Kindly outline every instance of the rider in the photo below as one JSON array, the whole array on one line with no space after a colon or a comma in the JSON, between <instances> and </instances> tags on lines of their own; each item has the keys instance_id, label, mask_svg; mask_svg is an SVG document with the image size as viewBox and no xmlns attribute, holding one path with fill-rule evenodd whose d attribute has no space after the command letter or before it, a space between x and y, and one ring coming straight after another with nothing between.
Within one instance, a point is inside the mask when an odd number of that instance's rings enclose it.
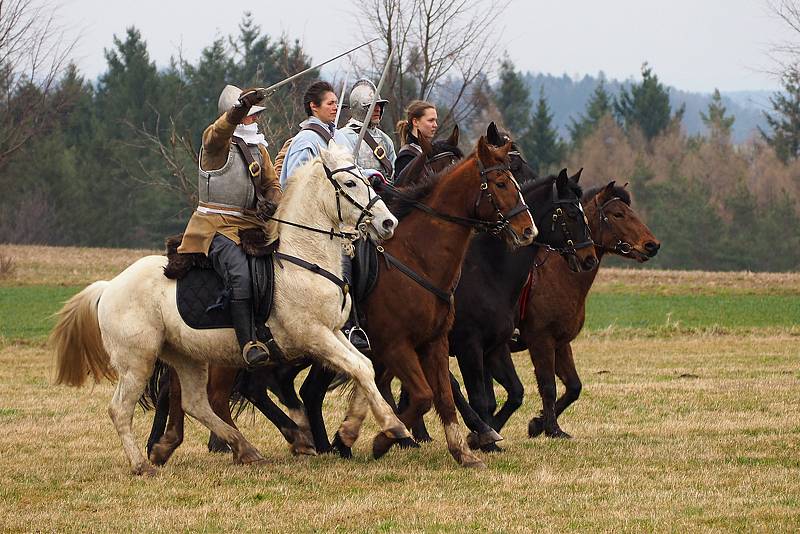
<instances>
[{"instance_id":1,"label":"rider","mask_svg":"<svg viewBox=\"0 0 800 534\"><path fill-rule=\"evenodd\" d=\"M282 164L280 179L281 185L285 186L287 178L292 175L297 167L319 155L319 149L327 146L329 141L333 139L340 144L345 144L334 124L338 107L338 98L332 85L325 81L320 80L312 83L306 90L303 97L303 105L308 118L300 124L301 131L285 144L284 148L288 145Z\"/></svg>"},{"instance_id":2,"label":"rider","mask_svg":"<svg viewBox=\"0 0 800 534\"><path fill-rule=\"evenodd\" d=\"M331 139L343 146L348 146L348 141L342 137L341 130L337 131L334 124L338 107L338 99L331 84L324 81L316 81L309 86L304 94L303 100L308 119L302 123L300 132L293 138L285 143L284 147L289 146L282 161L281 184L285 185L287 179L297 167L319 155L320 148L326 147ZM350 316L344 328L344 333L355 347L361 350L369 350L369 342L365 332L358 325L356 308L353 301ZM342 264L344 278L352 283L352 272L351 257L343 255Z\"/></svg>"},{"instance_id":3,"label":"rider","mask_svg":"<svg viewBox=\"0 0 800 534\"><path fill-rule=\"evenodd\" d=\"M390 136L378 128L385 106L389 102L377 95L377 101L357 157L355 162L369 175L381 174L386 180L391 180L395 158L394 144ZM356 143L367 112L377 91L373 83L366 79L361 79L355 83L349 97L349 105L351 118L343 128L339 130L347 142L346 147L352 150Z\"/></svg>"},{"instance_id":4,"label":"rider","mask_svg":"<svg viewBox=\"0 0 800 534\"><path fill-rule=\"evenodd\" d=\"M419 144L419 136L425 137L428 141L432 141L438 129L438 117L436 107L428 101L414 100L408 106L405 111L406 119L399 121L396 126L401 145L394 163L394 176L398 176L407 165L417 156L423 152Z\"/></svg>"},{"instance_id":5,"label":"rider","mask_svg":"<svg viewBox=\"0 0 800 534\"><path fill-rule=\"evenodd\" d=\"M275 241L278 235L276 223L266 223L257 216L273 215L282 194L280 186L267 151L267 141L258 130L257 117L265 108L255 105L263 99L263 93L255 89L243 90L228 84L220 95L218 102L220 117L203 132L199 163L199 203L186 228L178 253L205 253L231 292L230 310L236 336L246 365L254 365L266 362L270 356L266 345L258 341L255 331L252 308L251 278L246 255L240 245L239 230L261 228L266 234L267 242Z\"/></svg>"}]
</instances>

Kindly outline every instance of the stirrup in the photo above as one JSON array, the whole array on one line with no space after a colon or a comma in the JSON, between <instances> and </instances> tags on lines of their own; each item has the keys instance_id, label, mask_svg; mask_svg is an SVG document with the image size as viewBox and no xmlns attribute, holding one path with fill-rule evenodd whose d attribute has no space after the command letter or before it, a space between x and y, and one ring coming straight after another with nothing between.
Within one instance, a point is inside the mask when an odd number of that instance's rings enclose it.
<instances>
[{"instance_id":1,"label":"stirrup","mask_svg":"<svg viewBox=\"0 0 800 534\"><path fill-rule=\"evenodd\" d=\"M245 364L250 365L248 361L246 356L249 351L254 348L260 349L268 355L268 362L271 358L271 354L268 348L265 344L260 341L256 340L251 340L245 344L242 350L242 356Z\"/></svg>"},{"instance_id":2,"label":"stirrup","mask_svg":"<svg viewBox=\"0 0 800 534\"><path fill-rule=\"evenodd\" d=\"M345 332L349 341L360 350L367 351L371 351L371 344L369 338L364 330L359 326L355 325ZM361 335L366 343L366 345L360 347L353 342L354 333Z\"/></svg>"}]
</instances>

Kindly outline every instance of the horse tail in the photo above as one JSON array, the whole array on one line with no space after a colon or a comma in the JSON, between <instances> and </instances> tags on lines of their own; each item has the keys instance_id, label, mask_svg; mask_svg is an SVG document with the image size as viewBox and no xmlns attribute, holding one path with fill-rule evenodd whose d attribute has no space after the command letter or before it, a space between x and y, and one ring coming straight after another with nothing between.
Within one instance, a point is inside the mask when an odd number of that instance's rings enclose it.
<instances>
[{"instance_id":1,"label":"horse tail","mask_svg":"<svg viewBox=\"0 0 800 534\"><path fill-rule=\"evenodd\" d=\"M327 391L332 391L340 387L350 388L354 387L353 377L349 375L340 371L336 373L336 374L330 385L328 386Z\"/></svg>"},{"instance_id":2,"label":"horse tail","mask_svg":"<svg viewBox=\"0 0 800 534\"><path fill-rule=\"evenodd\" d=\"M97 306L100 298L109 281L96 281L68 300L56 315L58 321L50 336L50 341L56 349L56 384L64 384L77 387L82 386L90 373L97 384L104 378L114 381L118 377L110 364L110 358L103 345L98 319Z\"/></svg>"},{"instance_id":3,"label":"horse tail","mask_svg":"<svg viewBox=\"0 0 800 534\"><path fill-rule=\"evenodd\" d=\"M169 390L169 376L170 366L158 358L155 363L153 371L148 381L144 391L138 403L145 412L157 407L159 399L163 392Z\"/></svg>"}]
</instances>

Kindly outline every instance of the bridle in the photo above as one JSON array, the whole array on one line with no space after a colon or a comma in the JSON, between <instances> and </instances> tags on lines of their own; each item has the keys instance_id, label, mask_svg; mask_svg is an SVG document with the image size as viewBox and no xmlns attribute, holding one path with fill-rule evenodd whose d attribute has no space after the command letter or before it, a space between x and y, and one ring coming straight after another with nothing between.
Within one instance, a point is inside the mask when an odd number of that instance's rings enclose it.
<instances>
[{"instance_id":1,"label":"bridle","mask_svg":"<svg viewBox=\"0 0 800 534\"><path fill-rule=\"evenodd\" d=\"M616 243L610 248L603 246L603 249L610 252L626 255L633 251L634 247L629 243L623 240L617 235L604 210L609 204L615 201L620 201L625 202L619 197L613 197L600 205L596 196L594 201L601 218L601 226L605 233L607 227Z\"/></svg>"},{"instance_id":2,"label":"bridle","mask_svg":"<svg viewBox=\"0 0 800 534\"><path fill-rule=\"evenodd\" d=\"M435 172L432 165L437 162L445 159L449 159L448 163L445 167L449 166L456 162L459 158L454 152L450 151L445 151L438 154L432 156L426 160L424 167L424 171L430 175L434 174Z\"/></svg>"},{"instance_id":3,"label":"bridle","mask_svg":"<svg viewBox=\"0 0 800 534\"><path fill-rule=\"evenodd\" d=\"M556 225L560 226L562 234L566 239L566 245L563 247L555 247L547 245L550 250L557 252L562 255L577 255L577 250L593 246L595 244L591 237L590 229L586 225L586 232L585 241L575 242L567 224L567 217L565 211L561 206L576 206L583 215L583 210L579 200L563 200L559 198L557 185L554 179L552 186L552 192L551 203L553 207L544 213L537 222L537 227L542 227L545 221L546 215L552 213L551 220L551 231L555 231Z\"/></svg>"}]
</instances>

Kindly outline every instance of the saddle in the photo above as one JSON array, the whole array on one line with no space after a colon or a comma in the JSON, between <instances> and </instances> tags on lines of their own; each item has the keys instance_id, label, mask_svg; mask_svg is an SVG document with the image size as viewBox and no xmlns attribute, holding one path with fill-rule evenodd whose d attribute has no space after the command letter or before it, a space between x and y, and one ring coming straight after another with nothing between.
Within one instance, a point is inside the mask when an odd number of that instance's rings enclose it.
<instances>
[{"instance_id":1,"label":"saddle","mask_svg":"<svg viewBox=\"0 0 800 534\"><path fill-rule=\"evenodd\" d=\"M168 262L163 274L168 278L176 280L176 297L177 307L181 317L187 325L194 329L232 328L233 324L227 304L231 296L230 291L216 272L208 258L203 253L178 254L177 249L181 242L183 234L166 238L166 253ZM277 242L267 245L263 231L259 229L240 230L239 235L243 249L248 257L252 283L253 315L255 320L257 337L266 342L269 337L265 325L273 306L274 276L273 253L277 246Z\"/></svg>"},{"instance_id":2,"label":"saddle","mask_svg":"<svg viewBox=\"0 0 800 534\"><path fill-rule=\"evenodd\" d=\"M354 242L355 254L353 261L353 280L350 281L353 292L353 297L357 303L362 302L367 298L377 284L378 276L378 256L376 245L368 238L361 238Z\"/></svg>"}]
</instances>

